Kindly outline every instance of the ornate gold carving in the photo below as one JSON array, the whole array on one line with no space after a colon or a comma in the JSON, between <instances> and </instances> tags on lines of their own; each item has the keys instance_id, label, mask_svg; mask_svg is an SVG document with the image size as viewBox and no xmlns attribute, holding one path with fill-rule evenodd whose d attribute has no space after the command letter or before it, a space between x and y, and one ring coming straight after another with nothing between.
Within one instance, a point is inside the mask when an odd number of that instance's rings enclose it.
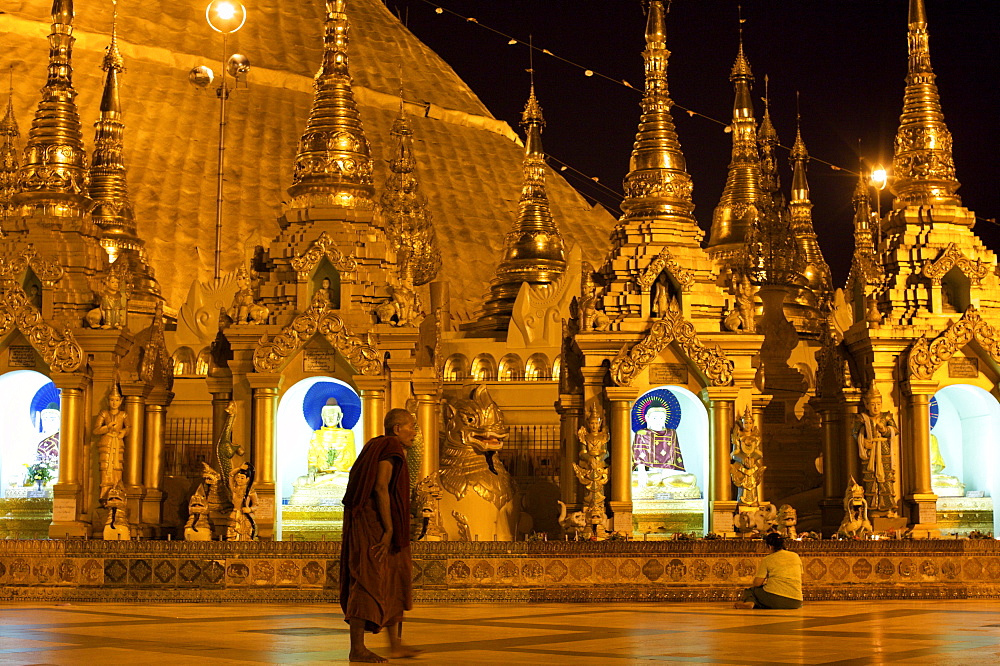
<instances>
[{"instance_id":1,"label":"ornate gold carving","mask_svg":"<svg viewBox=\"0 0 1000 666\"><path fill-rule=\"evenodd\" d=\"M332 238L324 231L311 245L306 252L291 259L292 268L298 273L299 280L308 280L308 273L313 270L323 257L328 258L334 268L342 273L353 274L357 269L357 262L353 256L345 255L336 247Z\"/></svg>"},{"instance_id":2,"label":"ornate gold carving","mask_svg":"<svg viewBox=\"0 0 1000 666\"><path fill-rule=\"evenodd\" d=\"M922 275L931 279L934 286L940 286L942 278L952 267L957 266L962 273L968 278L972 284L977 285L990 273L990 266L980 260L972 260L965 256L955 243L951 243L935 261L926 261L923 267Z\"/></svg>"},{"instance_id":3,"label":"ornate gold carving","mask_svg":"<svg viewBox=\"0 0 1000 666\"><path fill-rule=\"evenodd\" d=\"M0 306L0 338L4 337L15 328L21 332L32 347L36 350L54 372L75 372L83 362L83 351L68 327L64 329L61 335L44 321L40 313L34 306L19 284L7 282Z\"/></svg>"},{"instance_id":4,"label":"ornate gold carving","mask_svg":"<svg viewBox=\"0 0 1000 666\"><path fill-rule=\"evenodd\" d=\"M350 332L341 318L330 307L319 309L311 309L299 315L270 341L264 335L255 351L253 359L255 369L259 372L272 372L278 369L286 359L318 333L328 340L337 351L341 352L356 370L362 375L377 376L382 375L382 364L381 353L375 348Z\"/></svg>"},{"instance_id":5,"label":"ornate gold carving","mask_svg":"<svg viewBox=\"0 0 1000 666\"><path fill-rule=\"evenodd\" d=\"M912 344L907 355L907 364L910 379L930 380L937 369L963 347L975 339L993 359L1000 362L1000 331L982 318L975 306L970 306L961 319L951 325L932 341L928 342L926 336L922 336Z\"/></svg>"},{"instance_id":6,"label":"ornate gold carving","mask_svg":"<svg viewBox=\"0 0 1000 666\"><path fill-rule=\"evenodd\" d=\"M664 247L647 267L637 281L641 289L648 290L662 271L666 268L669 273L680 285L683 291L689 291L695 282L691 273L677 262L667 247Z\"/></svg>"},{"instance_id":7,"label":"ornate gold carving","mask_svg":"<svg viewBox=\"0 0 1000 666\"><path fill-rule=\"evenodd\" d=\"M619 386L628 386L639 372L653 361L659 352L672 342L676 342L687 356L709 379L712 385L719 386L730 385L733 381L734 364L717 345L715 349L707 348L699 339L693 325L682 318L676 300L672 300L665 316L653 323L646 337L630 349L625 344L611 363L611 373L613 381Z\"/></svg>"},{"instance_id":8,"label":"ornate gold carving","mask_svg":"<svg viewBox=\"0 0 1000 666\"><path fill-rule=\"evenodd\" d=\"M20 250L15 250L10 258L0 257L0 281L7 282L16 281L30 268L45 287L52 287L65 273L64 268L39 256L33 246L30 244Z\"/></svg>"}]
</instances>

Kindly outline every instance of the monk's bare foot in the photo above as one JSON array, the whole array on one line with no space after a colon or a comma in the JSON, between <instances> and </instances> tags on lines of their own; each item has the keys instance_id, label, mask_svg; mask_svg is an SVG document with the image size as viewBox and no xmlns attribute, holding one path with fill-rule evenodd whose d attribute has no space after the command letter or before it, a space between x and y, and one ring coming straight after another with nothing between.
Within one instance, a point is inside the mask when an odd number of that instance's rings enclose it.
<instances>
[{"instance_id":1,"label":"monk's bare foot","mask_svg":"<svg viewBox=\"0 0 1000 666\"><path fill-rule=\"evenodd\" d=\"M366 648L361 648L356 650L352 650L349 655L349 662L374 663L383 663L389 661Z\"/></svg>"},{"instance_id":2,"label":"monk's bare foot","mask_svg":"<svg viewBox=\"0 0 1000 666\"><path fill-rule=\"evenodd\" d=\"M753 602L743 601L735 602L733 607L737 609L742 609L744 610L753 609L755 605Z\"/></svg>"},{"instance_id":3,"label":"monk's bare foot","mask_svg":"<svg viewBox=\"0 0 1000 666\"><path fill-rule=\"evenodd\" d=\"M390 658L394 659L403 658L412 658L418 656L424 652L422 650L405 645L400 645L390 651Z\"/></svg>"}]
</instances>

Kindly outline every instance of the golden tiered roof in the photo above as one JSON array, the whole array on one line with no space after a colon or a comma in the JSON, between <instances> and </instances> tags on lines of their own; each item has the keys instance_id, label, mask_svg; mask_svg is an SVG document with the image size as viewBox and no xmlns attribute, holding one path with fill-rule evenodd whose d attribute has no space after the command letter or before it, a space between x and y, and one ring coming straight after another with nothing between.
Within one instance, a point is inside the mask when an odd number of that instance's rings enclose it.
<instances>
[{"instance_id":1,"label":"golden tiered roof","mask_svg":"<svg viewBox=\"0 0 1000 666\"><path fill-rule=\"evenodd\" d=\"M456 315L470 314L481 301L503 246L503 230L515 216L520 187L523 151L512 129L494 118L445 62L416 39L379 0L353 0L350 5L352 85L371 150L375 193L380 195L389 172L387 164L395 145L390 129L398 114L399 67L403 65L409 91L405 108L417 136L413 150L438 236L444 266L438 278L449 280ZM213 264L217 124L217 101L213 94L195 91L187 82L187 71L200 63L219 69L220 38L205 24L203 7L185 3L132 3L122 6L118 22L118 46L129 64L129 84L119 90L123 112L129 120L123 136L131 197L143 239L168 304L178 308L194 278L210 279ZM325 2L309 1L251 6L246 26L230 38L230 49L245 54L253 63L248 90L234 93L228 106L225 236L237 240L223 247L223 268L229 271L242 263L251 247L275 236L286 189L292 184L292 166L313 102L314 73L324 57L320 39L326 14ZM14 108L23 126L37 102L39 84L45 80L49 1L27 0L0 18L7 62L16 63ZM78 105L84 124L97 120L104 75L100 68L111 22L111 3L89 3L77 9L73 66ZM567 241L581 246L585 258L598 263L614 220L603 208L593 208L556 173L548 170L548 193L552 210Z\"/></svg>"}]
</instances>

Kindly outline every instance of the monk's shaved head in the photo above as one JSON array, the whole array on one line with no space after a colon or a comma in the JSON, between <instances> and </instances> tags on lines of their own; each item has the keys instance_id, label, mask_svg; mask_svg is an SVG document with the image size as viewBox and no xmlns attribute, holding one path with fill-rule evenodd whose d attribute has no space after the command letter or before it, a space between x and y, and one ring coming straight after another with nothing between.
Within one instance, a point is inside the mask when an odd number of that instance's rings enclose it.
<instances>
[{"instance_id":1,"label":"monk's shaved head","mask_svg":"<svg viewBox=\"0 0 1000 666\"><path fill-rule=\"evenodd\" d=\"M394 408L387 413L384 419L384 431L386 435L393 435L397 434L395 430L397 426L404 426L415 420L412 414L405 409L401 408Z\"/></svg>"}]
</instances>

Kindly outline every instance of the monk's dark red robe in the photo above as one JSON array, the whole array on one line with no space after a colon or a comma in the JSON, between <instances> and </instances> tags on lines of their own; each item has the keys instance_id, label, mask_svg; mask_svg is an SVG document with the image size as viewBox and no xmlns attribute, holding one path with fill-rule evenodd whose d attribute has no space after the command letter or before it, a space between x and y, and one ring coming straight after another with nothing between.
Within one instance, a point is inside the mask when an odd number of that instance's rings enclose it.
<instances>
[{"instance_id":1,"label":"monk's dark red robe","mask_svg":"<svg viewBox=\"0 0 1000 666\"><path fill-rule=\"evenodd\" d=\"M401 621L404 611L412 608L412 569L409 536L410 496L409 479L404 446L396 436L383 436L372 439L366 444L352 467L343 503L345 507L340 567L340 601L347 623L354 619L365 619L366 630L376 633L382 628ZM389 484L390 516L393 528L393 536L389 551L382 561L376 561L372 548L385 533L379 518L375 487L379 462L384 460L391 461L393 469Z\"/></svg>"}]
</instances>

